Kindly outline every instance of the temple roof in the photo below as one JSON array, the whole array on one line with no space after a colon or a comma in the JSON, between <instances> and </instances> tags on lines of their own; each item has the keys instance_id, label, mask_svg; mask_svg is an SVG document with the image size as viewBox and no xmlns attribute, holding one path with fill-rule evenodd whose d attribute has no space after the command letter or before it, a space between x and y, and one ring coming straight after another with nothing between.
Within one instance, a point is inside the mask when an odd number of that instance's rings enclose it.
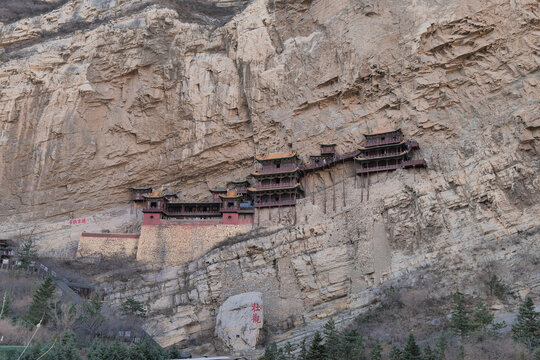
<instances>
[{"instance_id":1,"label":"temple roof","mask_svg":"<svg viewBox=\"0 0 540 360\"><path fill-rule=\"evenodd\" d=\"M227 189L224 187L218 187L215 189L210 189L209 191L213 193L215 192L216 193L223 193L227 192Z\"/></svg>"},{"instance_id":2,"label":"temple roof","mask_svg":"<svg viewBox=\"0 0 540 360\"><path fill-rule=\"evenodd\" d=\"M143 197L148 199L152 198L154 199L161 198L162 198L166 195L161 191L153 191L152 193L148 194L143 194Z\"/></svg>"},{"instance_id":3,"label":"temple roof","mask_svg":"<svg viewBox=\"0 0 540 360\"><path fill-rule=\"evenodd\" d=\"M227 199L233 199L242 197L242 195L237 193L235 190L228 190L226 195L219 195L220 198Z\"/></svg>"},{"instance_id":4,"label":"temple roof","mask_svg":"<svg viewBox=\"0 0 540 360\"><path fill-rule=\"evenodd\" d=\"M153 191L149 194L144 194L142 195L144 198L151 199L149 198L155 199L167 197L173 196L172 197L178 198L178 195L173 193L167 189L163 189L165 190L155 190Z\"/></svg>"},{"instance_id":5,"label":"temple roof","mask_svg":"<svg viewBox=\"0 0 540 360\"><path fill-rule=\"evenodd\" d=\"M303 190L300 183L296 183L298 184L292 186L288 186L272 188L264 188L259 189L251 187L247 189L249 190L247 191L254 192L270 192L282 190L290 190L298 188L303 191Z\"/></svg>"},{"instance_id":6,"label":"temple roof","mask_svg":"<svg viewBox=\"0 0 540 360\"><path fill-rule=\"evenodd\" d=\"M278 169L274 169L275 171L269 172L265 172L261 173L256 171L256 172L251 173L251 175L256 177L259 176L269 176L283 174L289 174L294 173L300 170L300 168L298 167L293 168L295 169L282 171L277 171Z\"/></svg>"},{"instance_id":7,"label":"temple roof","mask_svg":"<svg viewBox=\"0 0 540 360\"><path fill-rule=\"evenodd\" d=\"M138 186L140 187L130 187L131 190L135 191L146 190L150 190L151 192L152 188L153 187L142 186Z\"/></svg>"},{"instance_id":8,"label":"temple roof","mask_svg":"<svg viewBox=\"0 0 540 360\"><path fill-rule=\"evenodd\" d=\"M236 184L240 184L249 183L248 180L244 179L242 180L235 180L231 181L231 183Z\"/></svg>"},{"instance_id":9,"label":"temple roof","mask_svg":"<svg viewBox=\"0 0 540 360\"><path fill-rule=\"evenodd\" d=\"M405 144L405 141L401 141L399 142L391 143L379 145L371 146L366 147L364 146L359 147L359 150L369 150L384 147L390 147L397 146Z\"/></svg>"},{"instance_id":10,"label":"temple roof","mask_svg":"<svg viewBox=\"0 0 540 360\"><path fill-rule=\"evenodd\" d=\"M287 159L292 158L297 156L296 152L282 152L280 153L274 153L268 154L261 156L256 156L256 160L259 161L263 161L281 159Z\"/></svg>"},{"instance_id":11,"label":"temple roof","mask_svg":"<svg viewBox=\"0 0 540 360\"><path fill-rule=\"evenodd\" d=\"M364 133L363 135L367 138L377 137L380 136L395 133L402 133L402 132L401 128L397 128L397 129L385 131L380 132L376 133Z\"/></svg>"},{"instance_id":12,"label":"temple roof","mask_svg":"<svg viewBox=\"0 0 540 360\"><path fill-rule=\"evenodd\" d=\"M174 202L169 204L170 207L175 207L184 205L188 205L207 206L218 206L221 204L218 202Z\"/></svg>"},{"instance_id":13,"label":"temple roof","mask_svg":"<svg viewBox=\"0 0 540 360\"><path fill-rule=\"evenodd\" d=\"M360 161L368 161L380 159L388 159L401 157L407 154L409 152L406 150L396 154L383 154L372 157L363 157L361 156L355 157L355 160Z\"/></svg>"}]
</instances>

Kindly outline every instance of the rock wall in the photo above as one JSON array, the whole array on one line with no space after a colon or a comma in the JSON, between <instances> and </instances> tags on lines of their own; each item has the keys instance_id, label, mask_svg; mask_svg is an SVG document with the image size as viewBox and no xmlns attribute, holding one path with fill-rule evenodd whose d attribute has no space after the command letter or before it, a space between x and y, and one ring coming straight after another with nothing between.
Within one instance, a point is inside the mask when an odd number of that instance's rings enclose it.
<instances>
[{"instance_id":1,"label":"rock wall","mask_svg":"<svg viewBox=\"0 0 540 360\"><path fill-rule=\"evenodd\" d=\"M111 273L94 279L107 291L106 301L114 307L130 295L147 304L149 311L147 329L161 345L178 344L191 347L206 343L214 333L218 307L230 296L251 291L261 292L265 306L266 339L298 341L322 325L326 318L332 315L340 322L347 322L377 302L386 286L427 290L433 299L448 296L458 288L469 294L478 293L478 277L494 269L510 286L516 296L539 295L540 281L530 266L540 260L540 224L536 215L539 210L537 203L523 211L517 205L494 201L486 209L485 196L489 193L505 193L504 187L495 189L507 170L476 166L469 183L452 188L432 170L404 170L380 174L372 179L369 201L366 201L366 189L356 188L354 178L348 177L345 184L347 200L343 206L342 183L299 201L297 226L259 229L237 243L220 247L185 265L161 269L141 269L123 274ZM509 217L490 224L484 220L487 211L502 211ZM324 199L333 196L336 192L336 210L329 206L324 212ZM520 215L520 221L506 225L502 222ZM456 170L448 179L457 179L463 170ZM126 277L130 279L129 284L118 279Z\"/></svg>"},{"instance_id":2,"label":"rock wall","mask_svg":"<svg viewBox=\"0 0 540 360\"><path fill-rule=\"evenodd\" d=\"M222 242L231 237L249 232L252 228L252 225L223 225L166 225L142 226L137 252L136 261L145 263L158 264L162 266L171 266L185 264L198 258Z\"/></svg>"},{"instance_id":3,"label":"rock wall","mask_svg":"<svg viewBox=\"0 0 540 360\"><path fill-rule=\"evenodd\" d=\"M103 233L99 234L93 233L83 233L78 244L76 257L121 258L130 258L135 259L136 254L139 241L139 234L111 234Z\"/></svg>"},{"instance_id":4,"label":"rock wall","mask_svg":"<svg viewBox=\"0 0 540 360\"><path fill-rule=\"evenodd\" d=\"M540 118L538 40L538 0L475 0L406 2L399 0L252 0L235 16L230 8L207 7L208 2L187 2L183 8L152 1L70 0L55 11L2 26L0 33L0 199L0 231L8 237L36 237L43 252L56 256L74 256L80 231L133 231L139 222L128 206L130 185L165 185L188 200L201 200L210 188L251 172L254 155L277 150L295 150L304 157L318 152L318 143L337 142L343 151L354 150L363 139L362 132L401 127L406 135L418 141L429 169L420 171L407 170L373 175L369 188L360 188L351 173L341 184L329 170L307 179L308 195L297 205L297 226L268 227L235 244L211 251L186 265L129 273L131 282L120 282L113 273L95 279L107 289L107 299L114 307L130 295L149 305L148 329L163 344L200 344L213 337L216 311L229 296L249 291L261 291L265 305L265 323L272 338L304 336L332 313L344 321L377 300L383 286L429 286L434 296L444 296L459 286L466 292L475 293L474 278L486 268L496 266L518 296L539 291L534 267L538 262ZM69 219L96 218L97 223L69 225ZM105 220L105 214L118 214L118 219Z\"/></svg>"}]
</instances>

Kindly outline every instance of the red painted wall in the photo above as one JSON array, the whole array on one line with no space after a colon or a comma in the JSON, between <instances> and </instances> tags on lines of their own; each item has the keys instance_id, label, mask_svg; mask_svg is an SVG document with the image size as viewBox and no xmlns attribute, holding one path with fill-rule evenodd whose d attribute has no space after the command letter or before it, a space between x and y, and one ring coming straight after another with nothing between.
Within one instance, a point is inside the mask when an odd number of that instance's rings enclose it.
<instances>
[{"instance_id":1,"label":"red painted wall","mask_svg":"<svg viewBox=\"0 0 540 360\"><path fill-rule=\"evenodd\" d=\"M162 222L161 217L159 213L144 213L143 218L143 225L160 225Z\"/></svg>"},{"instance_id":2,"label":"red painted wall","mask_svg":"<svg viewBox=\"0 0 540 360\"><path fill-rule=\"evenodd\" d=\"M239 218L238 213L223 213L222 222L223 224L232 225L237 225L239 220Z\"/></svg>"}]
</instances>

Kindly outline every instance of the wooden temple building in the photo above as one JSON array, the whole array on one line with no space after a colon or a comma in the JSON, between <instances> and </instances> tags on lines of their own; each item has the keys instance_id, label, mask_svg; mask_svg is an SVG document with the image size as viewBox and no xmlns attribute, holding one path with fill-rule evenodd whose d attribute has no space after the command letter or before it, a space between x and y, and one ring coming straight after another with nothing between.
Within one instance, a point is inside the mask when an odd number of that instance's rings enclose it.
<instances>
[{"instance_id":1,"label":"wooden temple building","mask_svg":"<svg viewBox=\"0 0 540 360\"><path fill-rule=\"evenodd\" d=\"M300 184L300 179L303 173L300 167L301 163L296 153L292 152L288 153L277 153L256 157L261 168L251 174L255 181L255 186L247 188L253 199L255 208L270 207L294 206L299 195L303 194L304 190Z\"/></svg>"},{"instance_id":2,"label":"wooden temple building","mask_svg":"<svg viewBox=\"0 0 540 360\"><path fill-rule=\"evenodd\" d=\"M132 201L137 202L141 202L145 201L144 196L144 195L148 195L152 193L152 188L150 187L143 186L139 187L131 187L130 189L131 197Z\"/></svg>"},{"instance_id":3,"label":"wooden temple building","mask_svg":"<svg viewBox=\"0 0 540 360\"><path fill-rule=\"evenodd\" d=\"M338 152L336 148L336 144L320 144L320 155L310 155L309 158L310 160L308 164L302 164L301 169L306 173L317 171L327 168L329 168L339 163L353 160L359 153L359 149L348 153L343 154Z\"/></svg>"},{"instance_id":4,"label":"wooden temple building","mask_svg":"<svg viewBox=\"0 0 540 360\"><path fill-rule=\"evenodd\" d=\"M9 240L4 239L0 239L0 265L6 265L6 264L10 265L14 263L15 251Z\"/></svg>"},{"instance_id":5,"label":"wooden temple building","mask_svg":"<svg viewBox=\"0 0 540 360\"><path fill-rule=\"evenodd\" d=\"M418 167L425 167L426 163L424 159L413 159L413 151L419 148L419 144L415 141L411 140L405 141L401 128L393 131L371 134L364 134L366 141L359 149L359 154L355 157L358 167L356 171L357 175L361 175L376 172Z\"/></svg>"},{"instance_id":6,"label":"wooden temple building","mask_svg":"<svg viewBox=\"0 0 540 360\"><path fill-rule=\"evenodd\" d=\"M143 196L147 204L143 209L143 225L158 225L166 223L188 224L203 223L208 225L221 224L249 224L253 223L253 207L251 203L244 200L244 195L238 194L235 190L231 191L224 188L210 190L212 194L212 201L206 202L188 202L178 201L178 196L167 191L153 192Z\"/></svg>"},{"instance_id":7,"label":"wooden temple building","mask_svg":"<svg viewBox=\"0 0 540 360\"><path fill-rule=\"evenodd\" d=\"M254 181L253 187L247 179L230 181L229 187L218 187L210 190L211 202L183 202L178 200L178 196L167 191L155 192L149 187L134 187L130 189L133 202L146 202L143 212L143 225L154 225L166 223L192 224L196 223L213 224L253 224L256 210L266 208L295 206L298 199L305 195L300 181L305 174L329 168L338 164L354 160L356 165L356 175L365 176L369 185L369 173L427 166L425 160L413 158L413 152L419 148L419 144L411 139L406 141L400 128L392 131L364 135L366 140L361 147L354 151L347 153L338 152L335 144L320 144L320 154L310 156L307 164L303 163L295 152L275 153L255 157L259 168L250 175Z\"/></svg>"}]
</instances>

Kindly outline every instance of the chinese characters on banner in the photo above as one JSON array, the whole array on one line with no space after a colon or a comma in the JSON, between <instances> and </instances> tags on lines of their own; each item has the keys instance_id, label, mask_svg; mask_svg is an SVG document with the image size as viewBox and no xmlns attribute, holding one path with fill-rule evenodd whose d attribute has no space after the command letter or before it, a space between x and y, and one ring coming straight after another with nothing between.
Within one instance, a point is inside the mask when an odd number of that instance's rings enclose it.
<instances>
[{"instance_id":1,"label":"chinese characters on banner","mask_svg":"<svg viewBox=\"0 0 540 360\"><path fill-rule=\"evenodd\" d=\"M84 218L82 219L74 219L69 221L70 226L71 225L82 224L86 223L86 219Z\"/></svg>"},{"instance_id":2,"label":"chinese characters on banner","mask_svg":"<svg viewBox=\"0 0 540 360\"><path fill-rule=\"evenodd\" d=\"M259 304L256 303L252 305L252 309L253 313L252 320L253 323L261 323L260 316L257 312L261 312L261 308Z\"/></svg>"}]
</instances>

